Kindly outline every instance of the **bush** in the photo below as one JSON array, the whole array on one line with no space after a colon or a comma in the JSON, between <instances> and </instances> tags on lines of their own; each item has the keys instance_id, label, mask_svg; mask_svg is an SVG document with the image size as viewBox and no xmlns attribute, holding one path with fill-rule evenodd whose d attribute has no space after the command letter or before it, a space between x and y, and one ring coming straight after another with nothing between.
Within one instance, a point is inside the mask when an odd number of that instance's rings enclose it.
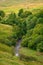
<instances>
[{"instance_id":1,"label":"bush","mask_svg":"<svg viewBox=\"0 0 43 65\"><path fill-rule=\"evenodd\" d=\"M21 16L23 12L23 9L20 9L18 15L18 16L22 17Z\"/></svg>"},{"instance_id":2,"label":"bush","mask_svg":"<svg viewBox=\"0 0 43 65\"><path fill-rule=\"evenodd\" d=\"M22 18L25 18L33 14L31 13L33 12L27 11L23 11L23 9L20 9L18 15L19 16Z\"/></svg>"},{"instance_id":3,"label":"bush","mask_svg":"<svg viewBox=\"0 0 43 65\"><path fill-rule=\"evenodd\" d=\"M37 49L37 45L43 40L43 36L41 35L35 34L34 36L33 34L28 42L28 47L35 50Z\"/></svg>"},{"instance_id":4,"label":"bush","mask_svg":"<svg viewBox=\"0 0 43 65\"><path fill-rule=\"evenodd\" d=\"M4 22L5 24L12 25L15 23L16 15L15 13L10 13L7 18Z\"/></svg>"},{"instance_id":5,"label":"bush","mask_svg":"<svg viewBox=\"0 0 43 65\"><path fill-rule=\"evenodd\" d=\"M43 35L43 24L38 24L34 27L33 32L33 34L36 34Z\"/></svg>"},{"instance_id":6,"label":"bush","mask_svg":"<svg viewBox=\"0 0 43 65\"><path fill-rule=\"evenodd\" d=\"M43 41L41 41L37 46L37 50L41 52L43 52Z\"/></svg>"},{"instance_id":7,"label":"bush","mask_svg":"<svg viewBox=\"0 0 43 65\"><path fill-rule=\"evenodd\" d=\"M37 20L37 17L32 17L34 18L30 18L30 20L28 20L27 24L27 28L28 30L34 28L36 24Z\"/></svg>"},{"instance_id":8,"label":"bush","mask_svg":"<svg viewBox=\"0 0 43 65\"><path fill-rule=\"evenodd\" d=\"M43 18L38 18L37 23L37 24L42 23L43 25Z\"/></svg>"},{"instance_id":9,"label":"bush","mask_svg":"<svg viewBox=\"0 0 43 65\"><path fill-rule=\"evenodd\" d=\"M24 47L28 47L28 38L24 38L26 39L23 39L21 45Z\"/></svg>"},{"instance_id":10,"label":"bush","mask_svg":"<svg viewBox=\"0 0 43 65\"><path fill-rule=\"evenodd\" d=\"M4 11L0 10L0 17L2 17L2 19L5 15Z\"/></svg>"},{"instance_id":11,"label":"bush","mask_svg":"<svg viewBox=\"0 0 43 65\"><path fill-rule=\"evenodd\" d=\"M43 10L39 10L37 14L36 13L36 17L41 18L39 17L43 18Z\"/></svg>"}]
</instances>

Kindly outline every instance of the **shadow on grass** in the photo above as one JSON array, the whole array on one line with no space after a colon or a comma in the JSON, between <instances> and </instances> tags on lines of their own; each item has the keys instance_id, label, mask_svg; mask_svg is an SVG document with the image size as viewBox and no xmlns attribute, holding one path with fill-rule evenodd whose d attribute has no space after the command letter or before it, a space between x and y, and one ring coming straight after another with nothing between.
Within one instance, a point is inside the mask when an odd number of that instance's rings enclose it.
<instances>
[{"instance_id":1,"label":"shadow on grass","mask_svg":"<svg viewBox=\"0 0 43 65\"><path fill-rule=\"evenodd\" d=\"M38 62L43 63L43 62L37 60L35 57L23 55L24 54L20 54L20 60L28 62L30 61L34 61Z\"/></svg>"}]
</instances>

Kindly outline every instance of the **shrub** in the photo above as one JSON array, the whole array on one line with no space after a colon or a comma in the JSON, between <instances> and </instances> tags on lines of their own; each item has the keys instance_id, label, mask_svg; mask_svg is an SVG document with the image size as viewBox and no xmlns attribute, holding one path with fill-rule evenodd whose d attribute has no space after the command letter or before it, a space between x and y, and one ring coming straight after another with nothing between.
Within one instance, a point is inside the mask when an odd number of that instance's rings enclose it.
<instances>
[{"instance_id":1,"label":"shrub","mask_svg":"<svg viewBox=\"0 0 43 65\"><path fill-rule=\"evenodd\" d=\"M38 34L41 35L39 34L43 35L43 24L38 24L34 27L33 32L33 34Z\"/></svg>"},{"instance_id":2,"label":"shrub","mask_svg":"<svg viewBox=\"0 0 43 65\"><path fill-rule=\"evenodd\" d=\"M23 39L21 45L24 47L28 47L28 38L24 38L26 39Z\"/></svg>"},{"instance_id":3,"label":"shrub","mask_svg":"<svg viewBox=\"0 0 43 65\"><path fill-rule=\"evenodd\" d=\"M37 46L37 50L41 52L43 52L43 41L41 41Z\"/></svg>"},{"instance_id":4,"label":"shrub","mask_svg":"<svg viewBox=\"0 0 43 65\"><path fill-rule=\"evenodd\" d=\"M0 17L2 17L2 19L5 15L4 11L0 10Z\"/></svg>"}]
</instances>

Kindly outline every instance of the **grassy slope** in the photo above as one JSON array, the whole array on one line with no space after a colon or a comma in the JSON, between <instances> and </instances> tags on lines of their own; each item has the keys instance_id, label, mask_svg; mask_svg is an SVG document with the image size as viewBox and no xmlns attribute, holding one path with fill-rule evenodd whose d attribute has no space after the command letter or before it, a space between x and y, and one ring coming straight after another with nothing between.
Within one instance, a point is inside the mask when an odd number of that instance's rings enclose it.
<instances>
[{"instance_id":1,"label":"grassy slope","mask_svg":"<svg viewBox=\"0 0 43 65\"><path fill-rule=\"evenodd\" d=\"M21 48L20 50L20 54L25 55L23 56L29 57L30 60L32 57L33 60L29 62L30 64L31 65L43 65L43 53L42 53L32 50L25 48ZM35 62L32 62L33 61Z\"/></svg>"},{"instance_id":2,"label":"grassy slope","mask_svg":"<svg viewBox=\"0 0 43 65\"><path fill-rule=\"evenodd\" d=\"M1 7L0 5L0 10L2 10L6 13L8 13L13 12L18 13L18 10L22 8L25 10L31 10L32 11L34 9L43 9L43 3L32 3L34 4L30 3L25 3L27 4L22 3L20 4L14 5L6 7Z\"/></svg>"},{"instance_id":3,"label":"grassy slope","mask_svg":"<svg viewBox=\"0 0 43 65\"><path fill-rule=\"evenodd\" d=\"M42 4L43 0L0 0L0 6L8 6L20 4L25 3L23 4L30 3L36 3L34 2L38 3L36 2L41 2Z\"/></svg>"},{"instance_id":4,"label":"grassy slope","mask_svg":"<svg viewBox=\"0 0 43 65\"><path fill-rule=\"evenodd\" d=\"M7 39L6 38L11 36L12 34L12 26L3 24L0 24L0 42L2 38L3 39Z\"/></svg>"},{"instance_id":5,"label":"grassy slope","mask_svg":"<svg viewBox=\"0 0 43 65\"><path fill-rule=\"evenodd\" d=\"M0 0L0 10L3 10L8 13L13 11L17 13L20 8L28 9L32 9L31 10L35 8L43 8L43 0L7 0L3 1L5 0ZM7 6L7 7L6 8L6 6Z\"/></svg>"},{"instance_id":6,"label":"grassy slope","mask_svg":"<svg viewBox=\"0 0 43 65\"><path fill-rule=\"evenodd\" d=\"M0 43L0 65L24 65L17 57L13 56L12 55L12 48L2 43ZM0 24L0 41L1 41L4 39L7 39L5 38L11 36L12 32L12 26L3 24ZM2 40L1 40L1 39L2 39Z\"/></svg>"},{"instance_id":7,"label":"grassy slope","mask_svg":"<svg viewBox=\"0 0 43 65\"><path fill-rule=\"evenodd\" d=\"M12 56L11 52L10 54L11 48L5 45L0 43L0 65L25 65L21 62L23 61L21 61L17 58L18 57Z\"/></svg>"},{"instance_id":8,"label":"grassy slope","mask_svg":"<svg viewBox=\"0 0 43 65\"><path fill-rule=\"evenodd\" d=\"M37 61L33 61L25 62L21 61L18 57L14 56L12 56L12 52L11 49L12 51L11 47L9 47L5 45L0 43L0 65L43 65L43 63L41 63ZM43 56L38 53L35 52L35 51L24 48L23 48L20 50L22 53L23 54L26 56L33 57L39 60L39 61L43 61Z\"/></svg>"}]
</instances>

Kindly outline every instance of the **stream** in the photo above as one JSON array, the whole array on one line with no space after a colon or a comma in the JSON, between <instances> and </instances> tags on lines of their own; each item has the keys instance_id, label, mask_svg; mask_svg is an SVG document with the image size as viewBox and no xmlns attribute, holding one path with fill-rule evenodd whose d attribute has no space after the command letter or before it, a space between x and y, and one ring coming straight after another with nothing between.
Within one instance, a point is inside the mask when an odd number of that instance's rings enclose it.
<instances>
[{"instance_id":1,"label":"stream","mask_svg":"<svg viewBox=\"0 0 43 65\"><path fill-rule=\"evenodd\" d=\"M18 40L15 47L15 56L19 56L19 50L21 46L20 42L21 44L21 40Z\"/></svg>"}]
</instances>

